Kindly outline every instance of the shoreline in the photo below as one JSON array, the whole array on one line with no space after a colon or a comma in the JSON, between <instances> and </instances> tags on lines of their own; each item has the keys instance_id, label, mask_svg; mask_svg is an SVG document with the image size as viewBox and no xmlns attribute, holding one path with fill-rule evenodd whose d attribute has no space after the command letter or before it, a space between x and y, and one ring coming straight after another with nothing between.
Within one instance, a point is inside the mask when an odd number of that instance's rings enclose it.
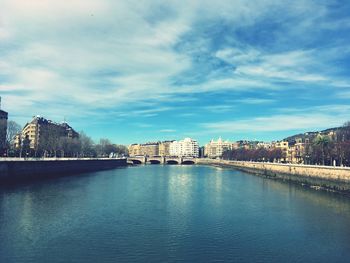
<instances>
[{"instance_id":1,"label":"shoreline","mask_svg":"<svg viewBox=\"0 0 350 263\"><path fill-rule=\"evenodd\" d=\"M80 173L98 171L107 170L122 167L126 167L127 163L125 158L115 159L117 158L46 158L36 159L32 158L28 159L8 159L0 158L0 184L12 184L41 179L48 179L56 177L70 176L79 175Z\"/></svg>"},{"instance_id":2,"label":"shoreline","mask_svg":"<svg viewBox=\"0 0 350 263\"><path fill-rule=\"evenodd\" d=\"M231 168L266 178L291 182L317 190L320 190L339 193L350 196L350 168L346 167L335 167L317 166L297 165L289 164L267 163L233 161L204 159L197 159L197 164L213 166L224 168Z\"/></svg>"}]
</instances>

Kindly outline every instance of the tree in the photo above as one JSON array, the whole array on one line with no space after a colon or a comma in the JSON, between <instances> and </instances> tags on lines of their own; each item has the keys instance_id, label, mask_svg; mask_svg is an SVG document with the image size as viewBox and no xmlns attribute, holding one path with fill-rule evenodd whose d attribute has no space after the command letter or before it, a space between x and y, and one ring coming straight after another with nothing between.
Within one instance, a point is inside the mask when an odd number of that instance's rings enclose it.
<instances>
[{"instance_id":1,"label":"tree","mask_svg":"<svg viewBox=\"0 0 350 263\"><path fill-rule=\"evenodd\" d=\"M20 125L14 121L8 121L7 127L6 144L7 152L7 156L9 156L9 152L11 151L13 155L14 153L14 139L17 134L20 134L22 129Z\"/></svg>"},{"instance_id":2,"label":"tree","mask_svg":"<svg viewBox=\"0 0 350 263\"><path fill-rule=\"evenodd\" d=\"M344 123L343 127L341 129L338 133L338 141L349 141L350 139L350 121L349 121L345 123Z\"/></svg>"},{"instance_id":3,"label":"tree","mask_svg":"<svg viewBox=\"0 0 350 263\"><path fill-rule=\"evenodd\" d=\"M3 155L6 148L6 120L0 120L0 156L2 156Z\"/></svg>"},{"instance_id":4,"label":"tree","mask_svg":"<svg viewBox=\"0 0 350 263\"><path fill-rule=\"evenodd\" d=\"M15 135L19 134L20 133L22 129L20 125L14 121L10 120L7 125L7 133L6 140L8 145L12 145L14 140Z\"/></svg>"},{"instance_id":5,"label":"tree","mask_svg":"<svg viewBox=\"0 0 350 263\"><path fill-rule=\"evenodd\" d=\"M60 154L60 157L72 157L79 156L79 154L81 151L81 143L79 139L75 138L64 137L60 137L59 140L58 146Z\"/></svg>"},{"instance_id":6,"label":"tree","mask_svg":"<svg viewBox=\"0 0 350 263\"><path fill-rule=\"evenodd\" d=\"M116 149L115 148L115 153L119 155L126 156L128 155L128 148L124 145L115 145Z\"/></svg>"},{"instance_id":7,"label":"tree","mask_svg":"<svg viewBox=\"0 0 350 263\"><path fill-rule=\"evenodd\" d=\"M41 128L42 129L39 140L38 148L40 155L54 157L52 156L56 157L59 150L59 142L60 138L64 136L64 135L60 129L51 124L49 124Z\"/></svg>"},{"instance_id":8,"label":"tree","mask_svg":"<svg viewBox=\"0 0 350 263\"><path fill-rule=\"evenodd\" d=\"M30 140L28 136L26 136L23 140L21 144L20 157L27 157L30 153Z\"/></svg>"},{"instance_id":9,"label":"tree","mask_svg":"<svg viewBox=\"0 0 350 263\"><path fill-rule=\"evenodd\" d=\"M80 155L83 157L95 157L96 155L96 149L95 149L93 140L82 131L81 131L79 135L79 141L81 146L80 149Z\"/></svg>"},{"instance_id":10,"label":"tree","mask_svg":"<svg viewBox=\"0 0 350 263\"><path fill-rule=\"evenodd\" d=\"M320 147L322 160L322 165L325 165L325 159L326 151L326 147L330 144L330 140L329 136L324 135L320 135L316 137L313 143L314 143L314 146L319 147Z\"/></svg>"},{"instance_id":11,"label":"tree","mask_svg":"<svg viewBox=\"0 0 350 263\"><path fill-rule=\"evenodd\" d=\"M115 151L115 147L113 145L109 140L110 139L101 138L99 142L100 143L96 145L96 149L97 155L101 157L105 157L109 155L110 153Z\"/></svg>"}]
</instances>

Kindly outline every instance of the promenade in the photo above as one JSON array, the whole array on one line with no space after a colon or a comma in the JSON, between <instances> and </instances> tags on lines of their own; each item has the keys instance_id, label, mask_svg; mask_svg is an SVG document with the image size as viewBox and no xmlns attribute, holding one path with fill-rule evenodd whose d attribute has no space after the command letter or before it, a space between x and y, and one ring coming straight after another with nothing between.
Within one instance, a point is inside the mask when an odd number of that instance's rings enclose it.
<instances>
[{"instance_id":1,"label":"promenade","mask_svg":"<svg viewBox=\"0 0 350 263\"><path fill-rule=\"evenodd\" d=\"M350 193L350 167L344 167L322 166L311 165L289 164L258 162L234 161L210 159L197 159L197 164L215 165L216 166L229 167L245 171L251 173L264 176L271 178L286 180L308 185L314 188L320 188L330 190Z\"/></svg>"}]
</instances>

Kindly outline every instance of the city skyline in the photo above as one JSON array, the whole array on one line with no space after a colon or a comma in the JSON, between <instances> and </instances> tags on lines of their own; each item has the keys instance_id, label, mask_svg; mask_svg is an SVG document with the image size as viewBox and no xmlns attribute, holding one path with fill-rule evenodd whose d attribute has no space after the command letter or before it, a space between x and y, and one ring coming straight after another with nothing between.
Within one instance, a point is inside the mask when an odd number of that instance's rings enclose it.
<instances>
[{"instance_id":1,"label":"city skyline","mask_svg":"<svg viewBox=\"0 0 350 263\"><path fill-rule=\"evenodd\" d=\"M72 1L69 5L55 1L0 1L2 7L0 11L0 94L2 98L2 108L9 113L9 117L23 126L35 114L55 121L66 120L78 131L82 130L95 139L106 137L116 143L125 144L190 137L197 139L201 145L220 136L231 141L244 139L265 141L280 140L294 134L340 126L350 119L350 82L348 69L350 65L349 31L350 27L350 3L343 1L282 1L218 1L213 2L194 1L184 4L169 1L165 3L152 3L101 1Z\"/></svg>"}]
</instances>

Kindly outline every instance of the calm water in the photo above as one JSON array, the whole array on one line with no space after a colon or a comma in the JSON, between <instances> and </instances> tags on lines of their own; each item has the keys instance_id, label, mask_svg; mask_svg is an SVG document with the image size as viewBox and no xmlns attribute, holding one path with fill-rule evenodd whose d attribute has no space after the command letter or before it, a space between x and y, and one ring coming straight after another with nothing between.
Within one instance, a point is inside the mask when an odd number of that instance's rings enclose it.
<instances>
[{"instance_id":1,"label":"calm water","mask_svg":"<svg viewBox=\"0 0 350 263\"><path fill-rule=\"evenodd\" d=\"M68 177L8 188L0 188L0 262L173 262L177 261L190 262L350 262L350 198L339 196L334 194L305 189L298 186L249 175L239 171L201 166L153 166L149 165L81 175L74 177Z\"/></svg>"}]
</instances>

